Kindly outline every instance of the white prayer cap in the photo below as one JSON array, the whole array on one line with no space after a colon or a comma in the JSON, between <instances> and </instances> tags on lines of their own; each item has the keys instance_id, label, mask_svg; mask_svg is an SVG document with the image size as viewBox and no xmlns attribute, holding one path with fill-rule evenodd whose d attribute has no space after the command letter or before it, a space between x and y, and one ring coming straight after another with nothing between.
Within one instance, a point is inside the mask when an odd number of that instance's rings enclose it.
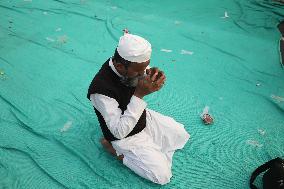
<instances>
[{"instance_id":1,"label":"white prayer cap","mask_svg":"<svg viewBox=\"0 0 284 189\"><path fill-rule=\"evenodd\" d=\"M139 36L127 33L126 33L121 37L120 38L119 43L117 49L119 55L126 60L131 62L140 63L150 60L152 50L151 48L151 44L145 39Z\"/></svg>"}]
</instances>

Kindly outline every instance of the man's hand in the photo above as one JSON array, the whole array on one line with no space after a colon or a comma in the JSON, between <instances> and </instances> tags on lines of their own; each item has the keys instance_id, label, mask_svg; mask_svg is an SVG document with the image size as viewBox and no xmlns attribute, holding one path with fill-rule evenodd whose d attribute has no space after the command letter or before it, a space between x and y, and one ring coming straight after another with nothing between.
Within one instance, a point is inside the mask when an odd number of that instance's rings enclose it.
<instances>
[{"instance_id":1,"label":"man's hand","mask_svg":"<svg viewBox=\"0 0 284 189\"><path fill-rule=\"evenodd\" d=\"M147 76L143 79L139 80L138 84L136 87L136 89L134 95L140 98L142 98L145 96L161 89L166 79L164 73L157 68L155 67L152 68L147 70L146 69Z\"/></svg>"},{"instance_id":2,"label":"man's hand","mask_svg":"<svg viewBox=\"0 0 284 189\"><path fill-rule=\"evenodd\" d=\"M158 79L165 74L163 73L165 72L160 71L157 67L154 67L146 70L147 75L150 75L150 77L153 82L157 81L157 79Z\"/></svg>"}]
</instances>

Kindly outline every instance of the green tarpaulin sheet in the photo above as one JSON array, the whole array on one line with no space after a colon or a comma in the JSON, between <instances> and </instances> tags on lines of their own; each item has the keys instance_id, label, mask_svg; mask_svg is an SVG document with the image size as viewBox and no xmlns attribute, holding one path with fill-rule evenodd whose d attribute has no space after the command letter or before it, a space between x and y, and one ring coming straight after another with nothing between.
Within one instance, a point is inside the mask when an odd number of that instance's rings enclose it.
<instances>
[{"instance_id":1,"label":"green tarpaulin sheet","mask_svg":"<svg viewBox=\"0 0 284 189\"><path fill-rule=\"evenodd\" d=\"M280 33L277 28L277 24L284 19L284 5L278 2L269 0L198 0L161 1L97 0L0 0L0 188L36 189L41 188L57 189L62 188L171 188L208 189L242 189L249 188L248 182L250 175L255 168L272 158L284 156L284 71L280 63L279 45ZM140 35L151 42L153 50L150 66L156 66L165 71L168 81L162 90L146 97L147 107L171 117L184 124L191 137L185 148L175 153L173 160L173 176L169 184L162 186L154 184L136 175L104 150L99 141L102 136L94 110L86 97L88 87L93 77L105 61L112 56L124 28L128 28L131 33ZM200 119L200 114L205 106L209 106L214 121L213 125L205 126ZM256 183L261 186L261 178Z\"/></svg>"}]
</instances>

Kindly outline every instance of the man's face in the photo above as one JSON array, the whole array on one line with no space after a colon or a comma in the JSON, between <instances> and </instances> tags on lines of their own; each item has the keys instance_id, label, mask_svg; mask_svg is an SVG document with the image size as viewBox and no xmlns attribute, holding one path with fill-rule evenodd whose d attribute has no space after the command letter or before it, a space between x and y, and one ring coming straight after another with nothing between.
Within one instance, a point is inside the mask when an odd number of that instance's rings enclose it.
<instances>
[{"instance_id":1,"label":"man's face","mask_svg":"<svg viewBox=\"0 0 284 189\"><path fill-rule=\"evenodd\" d=\"M139 63L133 63L128 66L127 76L130 78L134 78L136 77L143 76L146 69L150 62L151 61L145 61L147 62Z\"/></svg>"},{"instance_id":2,"label":"man's face","mask_svg":"<svg viewBox=\"0 0 284 189\"><path fill-rule=\"evenodd\" d=\"M150 60L142 63L132 63L127 67L129 68L124 67L123 70L124 68L124 78L122 79L122 83L128 86L135 87L138 83L139 79L143 77L146 69L149 64L150 64Z\"/></svg>"}]
</instances>

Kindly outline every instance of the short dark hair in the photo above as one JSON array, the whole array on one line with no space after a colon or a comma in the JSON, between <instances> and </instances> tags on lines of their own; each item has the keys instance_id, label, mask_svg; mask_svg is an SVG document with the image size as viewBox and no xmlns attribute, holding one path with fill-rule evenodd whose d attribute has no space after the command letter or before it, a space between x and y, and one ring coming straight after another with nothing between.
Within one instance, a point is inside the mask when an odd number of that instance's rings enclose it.
<instances>
[{"instance_id":1,"label":"short dark hair","mask_svg":"<svg viewBox=\"0 0 284 189\"><path fill-rule=\"evenodd\" d=\"M126 60L120 56L117 50L117 48L116 48L113 58L117 63L120 63L126 66L127 68L130 64L134 63L133 62Z\"/></svg>"}]
</instances>

